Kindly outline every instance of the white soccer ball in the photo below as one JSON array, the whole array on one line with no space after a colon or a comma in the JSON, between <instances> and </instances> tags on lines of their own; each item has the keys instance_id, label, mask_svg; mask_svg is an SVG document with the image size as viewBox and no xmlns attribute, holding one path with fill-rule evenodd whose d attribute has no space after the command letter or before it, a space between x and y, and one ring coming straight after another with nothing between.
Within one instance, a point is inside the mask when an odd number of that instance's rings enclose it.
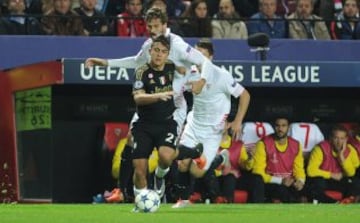
<instances>
[{"instance_id":1,"label":"white soccer ball","mask_svg":"<svg viewBox=\"0 0 360 223\"><path fill-rule=\"evenodd\" d=\"M148 213L155 212L159 209L160 205L160 198L158 194L155 191L151 190L142 190L135 198L135 203L136 207L139 211L140 212Z\"/></svg>"}]
</instances>

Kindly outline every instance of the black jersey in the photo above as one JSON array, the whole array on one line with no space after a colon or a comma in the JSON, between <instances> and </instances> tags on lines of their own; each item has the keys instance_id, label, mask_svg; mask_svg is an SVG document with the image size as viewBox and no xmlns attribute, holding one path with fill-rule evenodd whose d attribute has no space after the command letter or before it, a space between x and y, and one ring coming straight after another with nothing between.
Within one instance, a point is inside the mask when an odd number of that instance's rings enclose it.
<instances>
[{"instance_id":1,"label":"black jersey","mask_svg":"<svg viewBox=\"0 0 360 223\"><path fill-rule=\"evenodd\" d=\"M138 68L135 72L135 81L133 85L133 91L143 89L146 93L150 94L164 92L173 90L172 85L175 69L175 65L169 60L165 65L163 71L157 71L152 68L148 63ZM139 121L151 121L155 122L168 120L171 119L175 109L174 100L172 99L165 101L160 101L147 105L137 106L137 112L139 116Z\"/></svg>"}]
</instances>

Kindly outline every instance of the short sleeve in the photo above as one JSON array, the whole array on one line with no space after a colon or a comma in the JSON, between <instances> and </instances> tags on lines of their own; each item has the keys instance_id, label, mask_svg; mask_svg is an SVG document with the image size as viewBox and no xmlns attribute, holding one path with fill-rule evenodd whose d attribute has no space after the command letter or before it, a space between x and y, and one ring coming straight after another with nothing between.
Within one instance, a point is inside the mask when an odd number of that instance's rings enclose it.
<instances>
[{"instance_id":1,"label":"short sleeve","mask_svg":"<svg viewBox=\"0 0 360 223\"><path fill-rule=\"evenodd\" d=\"M221 69L221 76L223 80L222 81L225 92L227 92L229 93L236 98L240 96L244 90L244 87L237 82L236 81L229 72L223 69Z\"/></svg>"}]
</instances>

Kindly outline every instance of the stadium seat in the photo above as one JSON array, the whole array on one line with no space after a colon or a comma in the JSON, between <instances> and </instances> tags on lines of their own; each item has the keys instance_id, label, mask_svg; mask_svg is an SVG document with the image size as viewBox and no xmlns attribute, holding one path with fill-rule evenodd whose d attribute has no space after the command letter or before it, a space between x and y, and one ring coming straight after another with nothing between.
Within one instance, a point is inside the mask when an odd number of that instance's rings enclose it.
<instances>
[{"instance_id":1,"label":"stadium seat","mask_svg":"<svg viewBox=\"0 0 360 223\"><path fill-rule=\"evenodd\" d=\"M104 146L111 151L113 151L115 150L117 145L120 140L127 137L127 134L129 130L129 127L127 123L117 122L106 122L108 123L104 123L105 130L104 139Z\"/></svg>"},{"instance_id":2,"label":"stadium seat","mask_svg":"<svg viewBox=\"0 0 360 223\"><path fill-rule=\"evenodd\" d=\"M247 191L241 190L235 190L234 193L234 203L246 203L248 199L248 195Z\"/></svg>"}]
</instances>

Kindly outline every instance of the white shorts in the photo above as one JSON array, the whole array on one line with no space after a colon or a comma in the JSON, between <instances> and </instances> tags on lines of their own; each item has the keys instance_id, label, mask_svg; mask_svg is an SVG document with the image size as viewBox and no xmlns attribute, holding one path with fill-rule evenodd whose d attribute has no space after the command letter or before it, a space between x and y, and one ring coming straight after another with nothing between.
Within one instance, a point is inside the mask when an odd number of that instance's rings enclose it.
<instances>
[{"instance_id":1,"label":"white shorts","mask_svg":"<svg viewBox=\"0 0 360 223\"><path fill-rule=\"evenodd\" d=\"M206 161L205 166L201 169L206 170L210 167L211 163L214 159L220 146L222 137L222 132L214 131L214 128L210 126L204 127L199 128L199 127L195 128L192 124L188 122L185 126L184 130L180 138L179 143L185 146L190 148L194 148L198 143L202 143L204 150L202 155Z\"/></svg>"}]
</instances>

